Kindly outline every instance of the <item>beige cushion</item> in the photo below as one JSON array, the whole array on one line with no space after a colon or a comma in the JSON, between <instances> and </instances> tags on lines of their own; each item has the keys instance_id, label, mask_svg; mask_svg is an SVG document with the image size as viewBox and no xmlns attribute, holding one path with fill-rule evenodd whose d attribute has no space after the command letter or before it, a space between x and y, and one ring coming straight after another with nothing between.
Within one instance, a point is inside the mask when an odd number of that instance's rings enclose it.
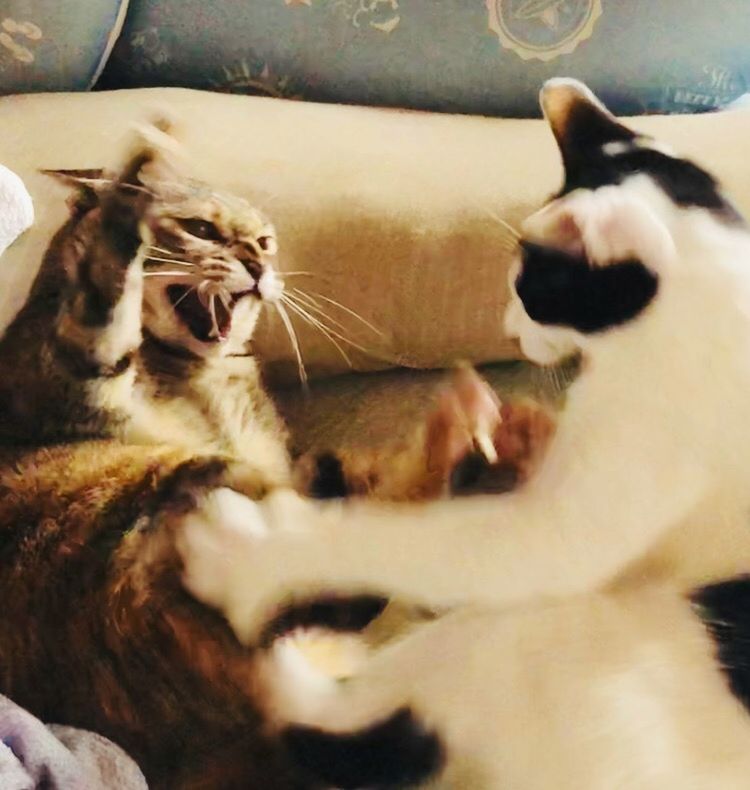
<instances>
[{"instance_id":1,"label":"beige cushion","mask_svg":"<svg viewBox=\"0 0 750 790\"><path fill-rule=\"evenodd\" d=\"M493 119L290 102L171 89L18 96L0 99L0 161L22 175L36 203L37 225L0 258L0 321L7 321L20 304L51 234L65 218L64 189L37 172L41 168L74 168L116 165L122 156L130 122L144 118L160 106L169 105L181 120L183 140L194 159L196 175L250 197L268 212L279 228L281 269L313 271L318 276L290 278L290 284L320 292L357 311L383 331L382 338L322 301L355 342L376 352L375 359L354 351L354 366L365 371L398 363L419 367L439 367L461 357L479 362L515 356L515 348L502 337L502 316L512 238L495 216L515 225L560 184L560 166L551 135L542 121ZM707 165L724 180L742 208L750 212L750 110L708 116L643 118L634 123ZM314 374L337 372L347 368L335 348L317 332L298 324L306 361ZM282 373L293 373L291 349L276 318L267 322L258 339L259 352Z\"/></svg>"}]
</instances>

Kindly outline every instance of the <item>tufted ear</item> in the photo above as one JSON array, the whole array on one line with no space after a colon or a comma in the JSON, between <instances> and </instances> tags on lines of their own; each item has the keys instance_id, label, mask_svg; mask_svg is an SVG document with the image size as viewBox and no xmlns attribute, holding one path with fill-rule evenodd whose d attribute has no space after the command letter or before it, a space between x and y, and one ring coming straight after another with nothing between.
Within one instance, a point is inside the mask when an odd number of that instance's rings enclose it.
<instances>
[{"instance_id":1,"label":"tufted ear","mask_svg":"<svg viewBox=\"0 0 750 790\"><path fill-rule=\"evenodd\" d=\"M42 173L55 179L67 186L76 190L68 200L68 205L72 213L85 213L97 205L99 201L99 193L111 185L111 179L101 167L93 169L42 169Z\"/></svg>"},{"instance_id":2,"label":"tufted ear","mask_svg":"<svg viewBox=\"0 0 750 790\"><path fill-rule=\"evenodd\" d=\"M56 179L69 186L95 188L102 184L105 178L104 168L95 168L93 169L45 169L41 170L42 173Z\"/></svg>"}]
</instances>

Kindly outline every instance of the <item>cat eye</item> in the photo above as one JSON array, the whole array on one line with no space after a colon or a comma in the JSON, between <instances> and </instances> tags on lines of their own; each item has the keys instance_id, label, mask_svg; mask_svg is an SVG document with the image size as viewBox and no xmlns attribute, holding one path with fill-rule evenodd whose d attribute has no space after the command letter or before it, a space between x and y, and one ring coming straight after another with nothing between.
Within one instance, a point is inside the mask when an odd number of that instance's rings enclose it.
<instances>
[{"instance_id":1,"label":"cat eye","mask_svg":"<svg viewBox=\"0 0 750 790\"><path fill-rule=\"evenodd\" d=\"M261 250L270 254L275 254L277 247L275 237L268 235L265 236L261 236L257 238L257 242Z\"/></svg>"},{"instance_id":2,"label":"cat eye","mask_svg":"<svg viewBox=\"0 0 750 790\"><path fill-rule=\"evenodd\" d=\"M221 241L223 238L216 225L206 220L194 219L176 219L181 228L194 237L205 240Z\"/></svg>"}]
</instances>

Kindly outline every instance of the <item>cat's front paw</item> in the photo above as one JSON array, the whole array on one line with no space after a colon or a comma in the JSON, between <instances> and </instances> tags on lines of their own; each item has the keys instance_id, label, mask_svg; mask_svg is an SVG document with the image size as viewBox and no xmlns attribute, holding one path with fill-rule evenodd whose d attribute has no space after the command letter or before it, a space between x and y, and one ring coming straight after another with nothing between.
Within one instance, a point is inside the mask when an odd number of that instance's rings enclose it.
<instances>
[{"instance_id":1,"label":"cat's front paw","mask_svg":"<svg viewBox=\"0 0 750 790\"><path fill-rule=\"evenodd\" d=\"M425 444L428 471L447 482L455 465L475 448L493 464L497 459L491 436L501 421L500 402L488 383L470 367L460 366L453 374L452 379L439 398L437 406L427 421Z\"/></svg>"},{"instance_id":2,"label":"cat's front paw","mask_svg":"<svg viewBox=\"0 0 750 790\"><path fill-rule=\"evenodd\" d=\"M292 592L297 592L293 581L304 561L308 528L316 521L314 507L291 491L282 489L257 502L230 488L215 488L202 495L196 507L183 516L177 536L177 547L183 562L183 586L198 600L222 613L241 642L248 644L253 643L263 631L265 623L290 601Z\"/></svg>"}]
</instances>

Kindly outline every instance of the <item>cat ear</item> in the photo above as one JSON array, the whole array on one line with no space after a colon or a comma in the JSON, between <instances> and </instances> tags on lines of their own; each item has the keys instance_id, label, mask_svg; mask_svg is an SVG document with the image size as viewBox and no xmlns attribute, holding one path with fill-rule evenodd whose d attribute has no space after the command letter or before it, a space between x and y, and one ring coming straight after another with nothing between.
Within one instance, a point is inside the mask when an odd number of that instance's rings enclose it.
<instances>
[{"instance_id":1,"label":"cat ear","mask_svg":"<svg viewBox=\"0 0 750 790\"><path fill-rule=\"evenodd\" d=\"M160 185L174 181L182 168L184 157L184 150L173 133L174 121L166 115L162 114L149 123L140 123L135 126L136 140L133 153L123 169L118 180L120 184L138 185L156 192Z\"/></svg>"},{"instance_id":2,"label":"cat ear","mask_svg":"<svg viewBox=\"0 0 750 790\"><path fill-rule=\"evenodd\" d=\"M550 126L559 147L568 179L592 157L596 157L608 143L629 143L639 136L615 118L586 85L576 80L564 78L556 78L546 82L540 91L540 102L543 113Z\"/></svg>"},{"instance_id":3,"label":"cat ear","mask_svg":"<svg viewBox=\"0 0 750 790\"><path fill-rule=\"evenodd\" d=\"M105 172L103 168L93 169L44 169L40 172L57 180L69 187L73 187L76 191L67 202L72 212L85 212L97 205L99 201L99 192L111 185L112 180Z\"/></svg>"},{"instance_id":4,"label":"cat ear","mask_svg":"<svg viewBox=\"0 0 750 790\"><path fill-rule=\"evenodd\" d=\"M69 186L79 187L96 188L105 182L105 177L104 168L95 168L93 169L44 169L40 171L44 174L56 179ZM107 178L106 183L110 183Z\"/></svg>"}]
</instances>

